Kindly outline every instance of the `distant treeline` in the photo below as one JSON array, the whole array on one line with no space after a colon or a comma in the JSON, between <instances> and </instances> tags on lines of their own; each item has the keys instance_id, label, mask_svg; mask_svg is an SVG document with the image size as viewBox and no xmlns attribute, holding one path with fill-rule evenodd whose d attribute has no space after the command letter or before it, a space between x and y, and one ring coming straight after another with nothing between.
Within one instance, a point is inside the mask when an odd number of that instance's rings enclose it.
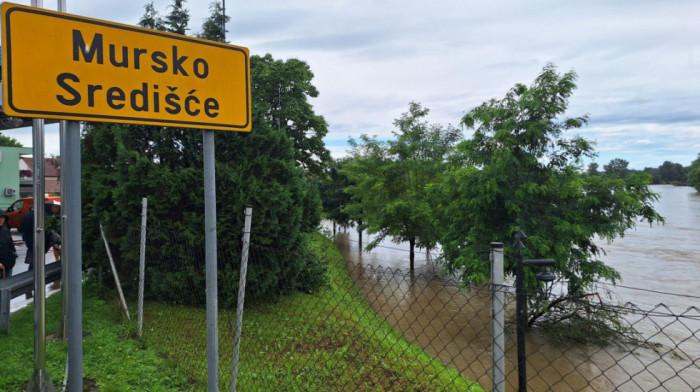
<instances>
[{"instance_id":1,"label":"distant treeline","mask_svg":"<svg viewBox=\"0 0 700 392\"><path fill-rule=\"evenodd\" d=\"M697 159L688 166L684 166L679 163L675 163L670 161L666 161L661 165L657 167L645 167L642 171L648 173L652 176L652 184L660 184L689 185L697 188L700 187L700 153ZM603 166L603 170L599 172L599 165L594 162L589 165L587 171L589 175L599 175L614 174L623 177L639 170L630 169L628 166L629 162L623 159L615 158L607 164Z\"/></svg>"}]
</instances>

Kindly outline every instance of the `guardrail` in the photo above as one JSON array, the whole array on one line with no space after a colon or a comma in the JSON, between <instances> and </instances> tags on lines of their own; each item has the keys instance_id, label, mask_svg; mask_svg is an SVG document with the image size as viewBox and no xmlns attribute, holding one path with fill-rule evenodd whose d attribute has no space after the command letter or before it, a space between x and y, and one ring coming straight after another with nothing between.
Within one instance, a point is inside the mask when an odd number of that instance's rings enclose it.
<instances>
[{"instance_id":1,"label":"guardrail","mask_svg":"<svg viewBox=\"0 0 700 392\"><path fill-rule=\"evenodd\" d=\"M10 322L10 303L11 299L30 293L34 288L34 270L17 274L9 278L0 280L0 332L9 332ZM61 263L56 262L45 265L45 280L47 284L61 279Z\"/></svg>"}]
</instances>

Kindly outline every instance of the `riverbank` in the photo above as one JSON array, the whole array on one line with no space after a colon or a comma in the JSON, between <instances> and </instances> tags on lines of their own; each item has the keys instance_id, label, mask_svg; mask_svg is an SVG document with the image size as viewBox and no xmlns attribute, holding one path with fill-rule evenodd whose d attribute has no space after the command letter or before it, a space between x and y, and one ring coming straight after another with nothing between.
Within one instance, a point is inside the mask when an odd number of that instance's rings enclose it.
<instances>
[{"instance_id":1,"label":"riverbank","mask_svg":"<svg viewBox=\"0 0 700 392\"><path fill-rule=\"evenodd\" d=\"M429 356L424 351L408 341L374 313L362 294L355 287L346 270L343 258L330 240L320 235L314 235L313 241L315 253L326 260L329 266L329 285L315 294L294 293L273 304L250 306L244 314L239 390L337 391L354 390L395 391L478 391L482 390ZM84 377L95 381L100 391L206 391L206 314L204 309L148 303L145 308L144 339L135 339L135 324L123 320L116 300L105 301L97 298L98 289L87 283L84 293ZM4 363L0 385L0 391L20 391L31 375L33 366L32 347L33 343L32 307L13 313L11 334L1 336L0 355ZM220 343L220 384L223 389L228 385L231 362L231 329L232 311L221 311L219 319ZM64 374L66 344L51 339L47 349L48 371L56 386L60 384ZM47 331L55 330L60 310L60 295L47 300Z\"/></svg>"}]
</instances>

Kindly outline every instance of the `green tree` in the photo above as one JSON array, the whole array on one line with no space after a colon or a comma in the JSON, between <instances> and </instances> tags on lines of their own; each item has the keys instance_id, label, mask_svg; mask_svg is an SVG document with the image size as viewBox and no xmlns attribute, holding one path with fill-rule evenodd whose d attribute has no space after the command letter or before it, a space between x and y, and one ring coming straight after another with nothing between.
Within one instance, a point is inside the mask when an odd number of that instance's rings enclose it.
<instances>
[{"instance_id":1,"label":"green tree","mask_svg":"<svg viewBox=\"0 0 700 392\"><path fill-rule=\"evenodd\" d=\"M681 164L668 161L665 161L659 168L659 173L663 182L663 183L672 184L674 183L679 184L683 184L687 182L687 174L685 168Z\"/></svg>"},{"instance_id":2,"label":"green tree","mask_svg":"<svg viewBox=\"0 0 700 392\"><path fill-rule=\"evenodd\" d=\"M454 128L428 124L424 119L430 110L413 101L409 106L409 110L393 122L398 131L393 133L396 139L384 143L368 138L362 139L367 146L353 145L355 159L366 162L355 162L347 166L346 172L352 181L356 182L358 186L350 188L351 192L356 189L361 209L366 212L368 231L379 235L368 245L370 249L389 236L397 243L408 242L410 249L410 269L414 268L415 246L431 248L437 245L439 231L437 213L431 191L433 186L440 183L446 167L446 161L455 144L461 137L460 132ZM367 151L370 155L363 155L360 151ZM374 166L371 171L367 171L370 165Z\"/></svg>"},{"instance_id":3,"label":"green tree","mask_svg":"<svg viewBox=\"0 0 700 392\"><path fill-rule=\"evenodd\" d=\"M646 167L642 170L652 176L652 180L651 184L659 184L663 183L661 177L660 173L658 168L656 168Z\"/></svg>"},{"instance_id":4,"label":"green tree","mask_svg":"<svg viewBox=\"0 0 700 392\"><path fill-rule=\"evenodd\" d=\"M13 147L23 147L23 145L16 139L8 136L2 135L0 132L0 146Z\"/></svg>"},{"instance_id":5,"label":"green tree","mask_svg":"<svg viewBox=\"0 0 700 392\"><path fill-rule=\"evenodd\" d=\"M207 39L213 41L222 42L226 42L226 38L225 35L226 31L224 28L225 25L231 18L225 15L221 2L214 2L210 4L210 15L203 24L201 33L196 35L200 38Z\"/></svg>"},{"instance_id":6,"label":"green tree","mask_svg":"<svg viewBox=\"0 0 700 392\"><path fill-rule=\"evenodd\" d=\"M691 164L688 169L688 184L694 187L700 193L700 153L698 156Z\"/></svg>"},{"instance_id":7,"label":"green tree","mask_svg":"<svg viewBox=\"0 0 700 392\"><path fill-rule=\"evenodd\" d=\"M333 233L335 236L337 223L342 227L346 227L350 225L351 220L349 215L343 211L344 207L352 202L349 194L344 189L352 185L347 175L342 170L346 159L339 159L332 161L321 180L319 186L321 195L323 211L326 217L333 222Z\"/></svg>"},{"instance_id":8,"label":"green tree","mask_svg":"<svg viewBox=\"0 0 700 392\"><path fill-rule=\"evenodd\" d=\"M189 18L190 18L188 10L184 8L184 4L185 0L173 0L173 4L170 6L171 12L167 15L163 21L166 31L177 34L186 35L188 28Z\"/></svg>"},{"instance_id":9,"label":"green tree","mask_svg":"<svg viewBox=\"0 0 700 392\"><path fill-rule=\"evenodd\" d=\"M603 240L612 240L634 226L639 217L649 222L662 220L651 205L658 197L648 189L649 176L643 173L634 173L625 178L583 175L580 170L583 158L595 157L593 143L580 137L564 138L563 133L582 127L588 120L587 116L560 119L568 107L569 99L576 87L576 74L572 71L560 75L552 64L545 67L530 87L518 83L500 100L492 99L469 111L462 120L463 124L474 131L473 138L459 144L454 166L443 185L445 235L442 242L445 266L450 272L458 274L466 285L485 282L489 276L488 246L491 241L511 243L514 230L522 230L528 235L524 258L553 258L556 262L555 271L569 283L568 293L553 301L547 296L530 296L528 310L531 324L554 307L572 299L583 300L585 292L598 278L616 281L621 277L618 272L600 260L601 250L594 241L597 235ZM532 271L527 271L526 287L532 290L542 287ZM513 249L506 247L507 272L514 272Z\"/></svg>"},{"instance_id":10,"label":"green tree","mask_svg":"<svg viewBox=\"0 0 700 392\"><path fill-rule=\"evenodd\" d=\"M608 164L604 165L604 171L607 176L615 176L619 178L624 178L628 175L630 171L628 168L629 162L623 159L619 158L613 158Z\"/></svg>"},{"instance_id":11,"label":"green tree","mask_svg":"<svg viewBox=\"0 0 700 392\"><path fill-rule=\"evenodd\" d=\"M385 154L385 144L373 137L361 134L359 142L352 138L347 141L351 148L349 157L344 163L341 173L349 179L350 185L343 190L349 195L350 201L341 209L357 226L359 241L359 249L363 248L363 232L367 227L369 211L377 210L381 208L375 191L380 189L382 185L381 180L382 176L379 169L386 159Z\"/></svg>"},{"instance_id":12,"label":"green tree","mask_svg":"<svg viewBox=\"0 0 700 392\"><path fill-rule=\"evenodd\" d=\"M165 25L158 12L154 9L153 1L144 6L145 10L144 14L138 23L139 26L145 28L162 31L165 31Z\"/></svg>"},{"instance_id":13,"label":"green tree","mask_svg":"<svg viewBox=\"0 0 700 392\"><path fill-rule=\"evenodd\" d=\"M314 75L307 63L298 59L276 60L269 54L263 56L251 56L251 69L252 89L257 92L253 97L253 105L262 110L266 120L282 132L286 133L293 142L297 163L311 175L320 176L331 158L323 140L328 131L325 119L315 113L309 99L317 97L319 93L315 86L311 83Z\"/></svg>"},{"instance_id":14,"label":"green tree","mask_svg":"<svg viewBox=\"0 0 700 392\"><path fill-rule=\"evenodd\" d=\"M133 277L137 274L138 250L132 244L137 235L141 196L149 197L148 252L158 253L166 262L187 265L188 269L174 270L166 265L153 266L149 278L147 295L161 300L197 303L197 296L178 297L173 285L179 290L202 292L204 283L200 260L188 259L171 247L157 246L163 243L187 243L195 254L203 254L203 240L204 214L201 130L97 123L90 123L85 130L83 158L85 261L92 266L104 263L104 249L100 244L98 226L102 223L124 277L125 291L135 290ZM266 118L266 108L254 104L252 108L252 133L220 132L216 133L217 218L219 257L220 304L225 307L233 304L237 295L239 251L233 244L239 243L245 205L252 205L254 214L252 231L256 233L255 245L266 250L249 263L248 279L251 299L268 298L294 290L312 291L319 287L324 278L324 265L310 255L306 238L320 223L320 199L316 185L306 178L306 172L296 164L293 141ZM253 90L253 102L260 100L259 91ZM211 20L218 18L216 7L212 7Z\"/></svg>"},{"instance_id":15,"label":"green tree","mask_svg":"<svg viewBox=\"0 0 700 392\"><path fill-rule=\"evenodd\" d=\"M188 129L168 127L143 125L132 125L131 128L134 132L133 137L136 142L134 146L151 160L157 161L162 165L175 169L180 167L201 166L202 162L201 149L201 134ZM184 8L184 0L173 0L171 10L165 21L155 9L152 2L145 5L145 11L138 24L142 27L185 35L189 19L188 10Z\"/></svg>"},{"instance_id":16,"label":"green tree","mask_svg":"<svg viewBox=\"0 0 700 392\"><path fill-rule=\"evenodd\" d=\"M594 162L592 162L588 165L587 174L591 176L595 176L600 175L599 171L598 170L599 166L598 163Z\"/></svg>"}]
</instances>

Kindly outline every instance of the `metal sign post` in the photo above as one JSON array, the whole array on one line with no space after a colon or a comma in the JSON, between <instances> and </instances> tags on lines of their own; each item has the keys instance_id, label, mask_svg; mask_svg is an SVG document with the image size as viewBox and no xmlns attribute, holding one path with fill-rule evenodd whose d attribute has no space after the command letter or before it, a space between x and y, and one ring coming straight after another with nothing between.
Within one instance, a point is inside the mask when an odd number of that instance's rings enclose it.
<instances>
[{"instance_id":1,"label":"metal sign post","mask_svg":"<svg viewBox=\"0 0 700 392\"><path fill-rule=\"evenodd\" d=\"M76 121L66 121L66 156L62 158L62 168L66 173L66 192L64 205L66 213L66 231L67 237L62 243L67 249L67 258L62 262L67 263L67 283L68 301L68 316L67 320L68 342L68 391L73 392L83 392L82 354L83 350L82 301L82 254L81 165L81 151L80 124Z\"/></svg>"},{"instance_id":2,"label":"metal sign post","mask_svg":"<svg viewBox=\"0 0 700 392\"><path fill-rule=\"evenodd\" d=\"M167 126L203 129L204 160L207 326L209 391L218 391L217 265L214 130L250 132L252 123L250 83L250 56L247 48L174 34L65 14L65 0L59 0L59 12L37 8L38 0L32 0L33 7L7 3L0 5L2 24L2 40L3 112L13 116L68 120L63 127L61 158L65 194L64 261L67 265L65 286L68 298L67 332L69 341L68 354L68 387L71 392L82 391L82 290L80 134L79 120ZM43 171L43 138L43 126L35 126L35 175ZM36 226L35 257L43 253L43 211L37 209ZM43 200L43 174L35 187L35 200ZM117 59L110 48L119 47L132 55ZM45 352L38 352L36 368L45 369ZM37 284L43 284L43 263L37 263ZM44 318L37 322L37 338L44 337ZM44 307L43 298L37 289L37 309Z\"/></svg>"},{"instance_id":3,"label":"metal sign post","mask_svg":"<svg viewBox=\"0 0 700 392\"><path fill-rule=\"evenodd\" d=\"M45 273L44 249L45 245L44 234L44 121L40 119L33 119L33 197L34 201L33 234L33 240L34 294L34 371L27 388L28 391L37 391L42 392L55 390L50 379L46 365L46 336L45 313ZM43 7L41 0L31 0L32 7Z\"/></svg>"},{"instance_id":4,"label":"metal sign post","mask_svg":"<svg viewBox=\"0 0 700 392\"><path fill-rule=\"evenodd\" d=\"M46 365L45 289L44 217L44 122L40 119L33 119L33 169L34 193L33 240L34 294L34 372L28 386L28 391L37 391L42 392L55 390L50 379ZM34 4L38 0L33 0Z\"/></svg>"},{"instance_id":5,"label":"metal sign post","mask_svg":"<svg viewBox=\"0 0 700 392\"><path fill-rule=\"evenodd\" d=\"M217 268L216 207L215 164L215 135L213 130L203 130L204 178L205 213L205 254L206 286L207 362L208 392L218 392L218 309L217 286Z\"/></svg>"}]
</instances>

